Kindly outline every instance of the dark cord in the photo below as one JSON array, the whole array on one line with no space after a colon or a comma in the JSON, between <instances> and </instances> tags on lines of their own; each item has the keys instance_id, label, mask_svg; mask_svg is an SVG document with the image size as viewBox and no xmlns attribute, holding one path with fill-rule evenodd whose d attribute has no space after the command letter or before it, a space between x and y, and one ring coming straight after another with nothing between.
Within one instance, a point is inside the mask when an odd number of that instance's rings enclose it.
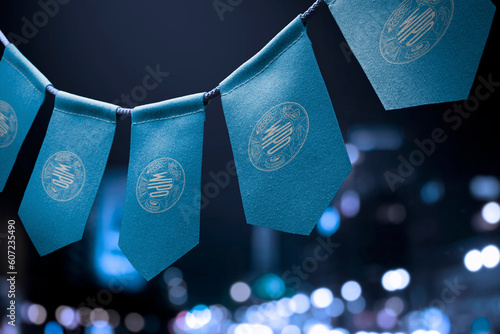
<instances>
[{"instance_id":1,"label":"dark cord","mask_svg":"<svg viewBox=\"0 0 500 334\"><path fill-rule=\"evenodd\" d=\"M316 0L314 4L302 15L301 19L304 25L306 25L307 21L315 14L320 6L324 3L325 3L324 0Z\"/></svg>"},{"instance_id":2,"label":"dark cord","mask_svg":"<svg viewBox=\"0 0 500 334\"><path fill-rule=\"evenodd\" d=\"M204 95L203 101L205 105L208 105L209 101L214 98L218 96L220 96L220 89L218 85L217 87L212 90Z\"/></svg>"},{"instance_id":3,"label":"dark cord","mask_svg":"<svg viewBox=\"0 0 500 334\"><path fill-rule=\"evenodd\" d=\"M302 14L301 19L304 25L306 25L307 21L315 14L322 3L324 3L324 0L316 0L315 2L306 12ZM220 96L220 88L216 87L204 95L203 102L207 106L211 99ZM131 115L133 109L121 108L117 108L117 115ZM56 95L60 91L51 85L50 85L45 89L51 94ZM10 43L0 29L0 41L6 46Z\"/></svg>"}]
</instances>

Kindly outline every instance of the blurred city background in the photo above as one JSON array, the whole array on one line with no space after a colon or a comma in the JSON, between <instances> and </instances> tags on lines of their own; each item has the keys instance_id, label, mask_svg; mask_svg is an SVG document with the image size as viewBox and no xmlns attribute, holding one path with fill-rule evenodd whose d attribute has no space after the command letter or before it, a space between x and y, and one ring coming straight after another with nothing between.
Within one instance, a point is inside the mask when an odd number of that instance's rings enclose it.
<instances>
[{"instance_id":1,"label":"blurred city background","mask_svg":"<svg viewBox=\"0 0 500 334\"><path fill-rule=\"evenodd\" d=\"M27 138L4 192L0 196L0 249L4 253L8 219L16 220L18 277L16 283L17 327L7 326L7 260L3 253L0 257L0 297L2 313L0 334L33 333L57 334L68 333L103 334L123 333L332 334L402 333L413 334L500 334L500 143L498 138L500 93L494 92L469 115L448 123L442 118L455 102L387 112L383 108L358 63L345 47L345 42L329 11L324 6L309 24L308 31L325 79L354 169L309 236L298 236L246 225L236 176L215 196L206 197L201 210L201 244L148 283L131 266L117 246L127 171L130 119L120 120L105 176L81 241L40 258L16 215L52 111L53 96L45 102ZM220 1L230 7L222 16L214 8L215 1L59 1L58 11L27 37L23 27L50 1L4 0L0 3L0 30L24 36L19 48L58 88L85 96L130 107L211 89L273 38L285 25L311 5L312 0L264 0ZM207 108L201 193L206 185L214 182L211 175L223 172L233 157L219 99L213 100ZM480 77L500 82L498 22L496 18L471 93L481 84ZM148 73L146 67L158 67L170 75L158 84L158 88L125 104L119 99L123 93L130 95ZM447 139L442 143L429 143L433 131L440 127ZM392 190L387 175L400 175ZM427 144L428 153L424 152L416 141Z\"/></svg>"}]
</instances>

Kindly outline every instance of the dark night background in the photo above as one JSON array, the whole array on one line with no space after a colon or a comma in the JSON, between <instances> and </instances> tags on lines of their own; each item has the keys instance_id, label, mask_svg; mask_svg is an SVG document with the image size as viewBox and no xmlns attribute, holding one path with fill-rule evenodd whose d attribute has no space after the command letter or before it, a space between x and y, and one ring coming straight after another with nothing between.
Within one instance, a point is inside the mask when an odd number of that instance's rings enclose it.
<instances>
[{"instance_id":1,"label":"dark night background","mask_svg":"<svg viewBox=\"0 0 500 334\"><path fill-rule=\"evenodd\" d=\"M352 143L359 131L372 134L371 139L378 143L397 135L392 146L376 145L374 150L361 150L353 171L331 204L339 210L342 193L353 190L360 199L360 211L350 218L341 213L340 228L331 238L341 246L300 285L299 290L307 294L322 286L330 288L338 299L343 281L355 280L361 284L367 311L380 310L380 301L394 295L405 301L405 308L394 331L408 332L405 316L413 310L424 310L433 300L441 298L444 281L457 279L468 288L443 310L451 322L450 333L481 333L470 329L475 318L486 317L491 324L490 333L500 333L500 267L470 273L462 262L468 250L492 244L500 247L500 225L476 223L486 202L499 201L499 194L483 201L469 191L471 180L477 176L489 176L498 183L500 160L500 144L498 139L500 95L497 91L455 131L443 122L442 115L453 103L425 106L393 111L385 111L355 58L346 59L342 50L344 40L327 7L323 6L308 24L308 30L346 143ZM145 104L210 90L263 47L288 23L312 4L312 0L244 0L221 21L210 0L89 1L73 0L61 6L58 14L32 38L17 47L57 88L86 97L131 107L116 100L141 85L148 67L159 67L170 75L137 104ZM173 265L181 270L189 299L179 307L169 301L166 280L162 274L146 284L137 282L139 288L114 293L109 304L95 306L116 310L122 320L115 333L126 333L123 317L133 311L150 318L153 325L146 323L145 332L167 332L172 329L166 324L182 310L188 310L198 304L222 304L233 312L239 306L229 295L229 287L236 281L250 282L266 273L281 274L312 254L318 235L316 230L308 237L254 228L246 224L236 176L201 212L201 243ZM56 320L55 311L61 304L76 308L106 288L95 266L100 207L110 206L102 186L82 240L44 257L39 256L25 232L17 213L49 121L54 97L49 96L40 111L22 148L4 192L0 196L0 233L5 233L8 219L16 220L18 279L18 304L41 304L47 311L47 322ZM220 99L212 100L206 111L202 185L212 181L208 173L224 171L232 156ZM399 154L406 157L415 149L414 139L424 140L437 126L445 129L449 138L393 193L387 185L383 172L397 170ZM116 198L113 203L119 207L124 188L130 137L130 119L124 117L119 122L105 177ZM24 16L30 19L41 7L33 0L2 0L0 4L0 30L21 35ZM496 16L477 75L500 81L499 21ZM383 289L380 280L385 271L403 267L412 275L408 289L390 294ZM359 330L377 330L375 326L360 329L355 315L345 314L332 322L332 327L343 327L353 333ZM5 322L0 333L42 333L45 326L25 323L15 329L6 327ZM441 196L427 204L421 190L429 181ZM7 299L3 277L0 286L1 300ZM260 304L261 300L254 295L247 303ZM19 306L19 321L23 321L23 312ZM1 268L7 268L2 254Z\"/></svg>"}]
</instances>

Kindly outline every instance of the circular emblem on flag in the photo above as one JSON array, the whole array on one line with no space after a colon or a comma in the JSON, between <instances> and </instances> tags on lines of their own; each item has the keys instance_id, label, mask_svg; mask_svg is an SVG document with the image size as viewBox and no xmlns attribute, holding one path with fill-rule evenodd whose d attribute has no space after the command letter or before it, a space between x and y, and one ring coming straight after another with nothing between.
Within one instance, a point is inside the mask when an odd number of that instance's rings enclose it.
<instances>
[{"instance_id":1,"label":"circular emblem on flag","mask_svg":"<svg viewBox=\"0 0 500 334\"><path fill-rule=\"evenodd\" d=\"M390 16L383 29L380 40L380 50L383 57L389 62L395 64L403 64L411 62L423 56L427 53L439 42L446 32L452 20L454 9L454 4L453 0L404 0Z\"/></svg>"},{"instance_id":2,"label":"circular emblem on flag","mask_svg":"<svg viewBox=\"0 0 500 334\"><path fill-rule=\"evenodd\" d=\"M181 196L183 192L185 184L185 174L183 168L176 160L169 158L160 158L150 163L142 172L139 177L136 188L136 193L137 199L142 208L147 211L153 213L159 213L167 211L175 205Z\"/></svg>"},{"instance_id":3,"label":"circular emblem on flag","mask_svg":"<svg viewBox=\"0 0 500 334\"><path fill-rule=\"evenodd\" d=\"M84 166L80 158L74 153L67 151L62 151L52 155L46 162L43 168L42 175L42 182L45 192L54 200L63 202L74 199L80 192L85 182L86 175Z\"/></svg>"},{"instance_id":4,"label":"circular emblem on flag","mask_svg":"<svg viewBox=\"0 0 500 334\"><path fill-rule=\"evenodd\" d=\"M6 147L10 145L14 140L16 136L17 132L18 126L17 118L13 108L7 103L3 101L0 101L0 148Z\"/></svg>"},{"instance_id":5,"label":"circular emblem on flag","mask_svg":"<svg viewBox=\"0 0 500 334\"><path fill-rule=\"evenodd\" d=\"M293 102L287 102L275 106L263 115L254 128L249 141L248 152L251 163L258 169L264 171L273 171L281 168L294 159L301 149L307 137L309 129L309 121L307 111L300 105Z\"/></svg>"}]
</instances>

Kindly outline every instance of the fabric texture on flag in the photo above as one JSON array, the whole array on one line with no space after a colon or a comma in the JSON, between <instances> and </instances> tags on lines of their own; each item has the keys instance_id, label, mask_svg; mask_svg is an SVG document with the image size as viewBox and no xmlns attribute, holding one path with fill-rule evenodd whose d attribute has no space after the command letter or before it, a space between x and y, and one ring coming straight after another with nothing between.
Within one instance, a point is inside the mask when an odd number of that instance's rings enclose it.
<instances>
[{"instance_id":1,"label":"fabric texture on flag","mask_svg":"<svg viewBox=\"0 0 500 334\"><path fill-rule=\"evenodd\" d=\"M50 83L46 77L25 58L13 44L9 44L5 50L0 65L0 193L4 188L17 157L20 149L31 126L40 108L44 101L46 94L45 89Z\"/></svg>"},{"instance_id":2,"label":"fabric texture on flag","mask_svg":"<svg viewBox=\"0 0 500 334\"><path fill-rule=\"evenodd\" d=\"M202 93L135 108L132 113L131 148L125 203L120 233L119 246L136 270L149 281L198 244L199 240L200 210L201 193L200 189L205 111Z\"/></svg>"},{"instance_id":3,"label":"fabric texture on flag","mask_svg":"<svg viewBox=\"0 0 500 334\"><path fill-rule=\"evenodd\" d=\"M495 11L495 7L490 0L467 1L461 0L396 0L376 1L354 0L326 0L328 5L350 48L362 67L386 110L467 99L470 92L490 29Z\"/></svg>"},{"instance_id":4,"label":"fabric texture on flag","mask_svg":"<svg viewBox=\"0 0 500 334\"><path fill-rule=\"evenodd\" d=\"M19 210L19 215L28 234L40 255L45 255L82 238L86 222L97 193L108 158L115 131L117 106L77 96L60 91L56 96L54 111L50 121L44 141Z\"/></svg>"},{"instance_id":5,"label":"fabric texture on flag","mask_svg":"<svg viewBox=\"0 0 500 334\"><path fill-rule=\"evenodd\" d=\"M306 235L310 233L352 169L326 86L321 75L311 44L301 20L298 16L262 50L220 84L222 103L234 156L245 214L248 223L287 232Z\"/></svg>"}]
</instances>

